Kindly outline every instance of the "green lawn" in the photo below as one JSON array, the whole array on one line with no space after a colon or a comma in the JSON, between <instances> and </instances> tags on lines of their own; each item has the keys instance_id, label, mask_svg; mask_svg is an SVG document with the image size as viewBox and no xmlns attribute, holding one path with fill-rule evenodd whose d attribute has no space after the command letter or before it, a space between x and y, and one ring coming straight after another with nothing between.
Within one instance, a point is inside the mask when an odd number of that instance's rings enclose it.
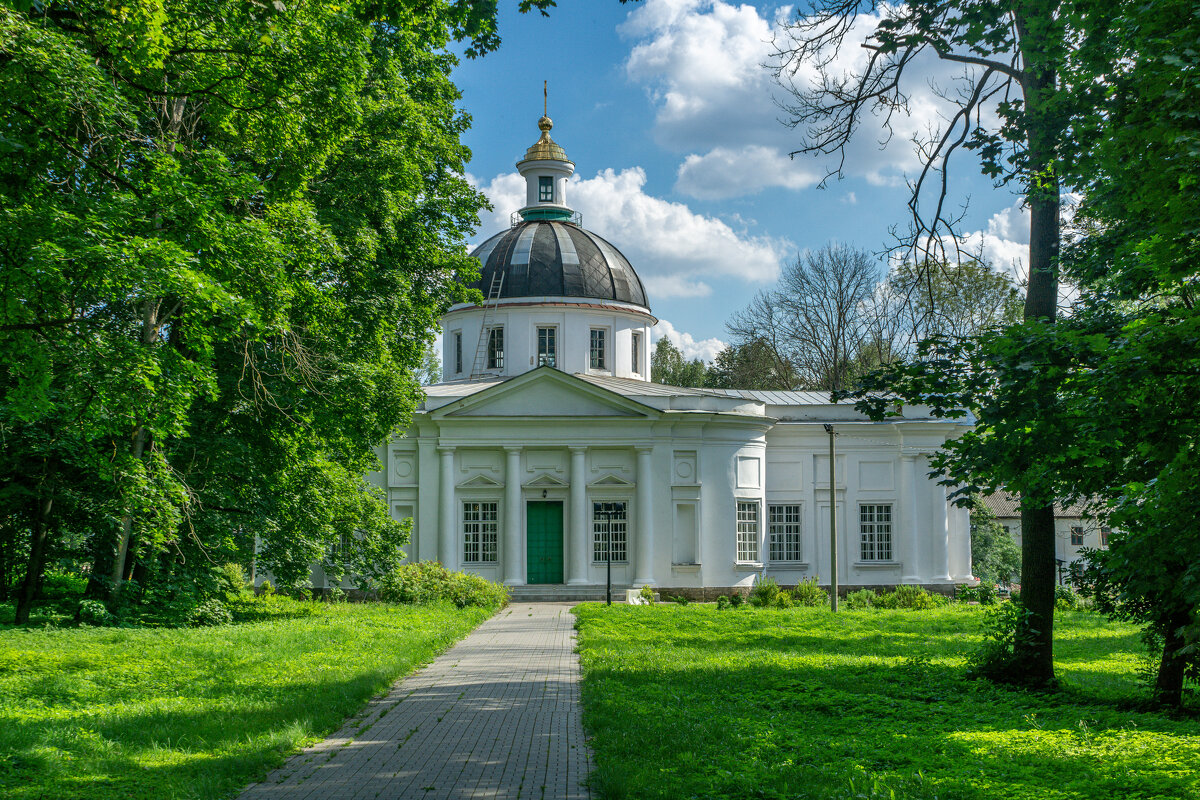
<instances>
[{"instance_id":1,"label":"green lawn","mask_svg":"<svg viewBox=\"0 0 1200 800\"><path fill-rule=\"evenodd\" d=\"M490 610L438 606L292 603L293 616L206 629L0 629L0 796L9 800L92 800L102 798L214 798L231 796L243 785L279 763L298 746L336 730L344 719L398 677L427 661L491 614Z\"/></svg>"},{"instance_id":2,"label":"green lawn","mask_svg":"<svg viewBox=\"0 0 1200 800\"><path fill-rule=\"evenodd\" d=\"M713 606L606 607L590 604L576 608L583 673L584 722L597 757L592 786L605 798L918 798L1000 800L1200 799L1200 720L1134 711L1141 649L1135 629L1082 611L1059 616L1056 665L1069 690L1042 696L963 679L963 657L977 645L981 609L959 606L917 612L872 610L831 614L827 609L717 609Z\"/></svg>"}]
</instances>

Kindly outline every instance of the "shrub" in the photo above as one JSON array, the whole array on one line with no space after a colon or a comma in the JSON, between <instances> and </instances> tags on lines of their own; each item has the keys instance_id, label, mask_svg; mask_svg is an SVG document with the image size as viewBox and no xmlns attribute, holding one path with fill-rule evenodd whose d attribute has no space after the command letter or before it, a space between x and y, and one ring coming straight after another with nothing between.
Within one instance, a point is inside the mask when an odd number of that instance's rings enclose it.
<instances>
[{"instance_id":1,"label":"shrub","mask_svg":"<svg viewBox=\"0 0 1200 800\"><path fill-rule=\"evenodd\" d=\"M653 590L650 586L647 585L642 587L639 594L642 600L647 604L654 604L655 600L655 594Z\"/></svg>"},{"instance_id":2,"label":"shrub","mask_svg":"<svg viewBox=\"0 0 1200 800\"><path fill-rule=\"evenodd\" d=\"M980 597L979 591L979 587L975 587L968 584L958 584L955 588L955 600L962 603L966 603L975 601L979 601Z\"/></svg>"},{"instance_id":3,"label":"shrub","mask_svg":"<svg viewBox=\"0 0 1200 800\"><path fill-rule=\"evenodd\" d=\"M335 603L345 602L347 598L347 592L339 586L333 586L325 591L325 598L328 602Z\"/></svg>"},{"instance_id":4,"label":"shrub","mask_svg":"<svg viewBox=\"0 0 1200 800\"><path fill-rule=\"evenodd\" d=\"M397 603L428 603L440 601L450 601L460 608L469 606L502 607L508 603L508 590L503 585L491 582L479 576L461 572L450 572L438 562L424 561L402 565L385 575L378 581L378 596L381 601Z\"/></svg>"},{"instance_id":5,"label":"shrub","mask_svg":"<svg viewBox=\"0 0 1200 800\"><path fill-rule=\"evenodd\" d=\"M77 617L80 623L100 627L116 625L116 619L108 610L104 603L98 600L82 600L79 606Z\"/></svg>"},{"instance_id":6,"label":"shrub","mask_svg":"<svg viewBox=\"0 0 1200 800\"><path fill-rule=\"evenodd\" d=\"M730 606L733 608L739 608L745 601L744 596L738 592L733 592L729 598Z\"/></svg>"},{"instance_id":7,"label":"shrub","mask_svg":"<svg viewBox=\"0 0 1200 800\"><path fill-rule=\"evenodd\" d=\"M982 582L977 588L978 600L981 605L992 605L996 603L997 599L997 594L994 585L988 582Z\"/></svg>"},{"instance_id":8,"label":"shrub","mask_svg":"<svg viewBox=\"0 0 1200 800\"><path fill-rule=\"evenodd\" d=\"M968 656L966 675L971 678L984 678L999 682L1012 681L1015 675L1020 674L1020 667L1014 656L1014 646L1017 639L1018 623L1030 612L1018 603L1001 603L987 612L981 626L982 642L978 649Z\"/></svg>"},{"instance_id":9,"label":"shrub","mask_svg":"<svg viewBox=\"0 0 1200 800\"><path fill-rule=\"evenodd\" d=\"M775 606L782 609L787 609L791 608L795 605L792 593L786 590L781 590L776 597L774 603Z\"/></svg>"},{"instance_id":10,"label":"shrub","mask_svg":"<svg viewBox=\"0 0 1200 800\"><path fill-rule=\"evenodd\" d=\"M717 608L720 610L724 610L730 606L730 597L723 595L717 596Z\"/></svg>"},{"instance_id":11,"label":"shrub","mask_svg":"<svg viewBox=\"0 0 1200 800\"><path fill-rule=\"evenodd\" d=\"M1060 611L1079 610L1085 607L1083 599L1071 586L1059 585L1055 587L1055 608Z\"/></svg>"},{"instance_id":12,"label":"shrub","mask_svg":"<svg viewBox=\"0 0 1200 800\"><path fill-rule=\"evenodd\" d=\"M772 605L780 593L780 588L776 580L771 577L760 579L750 592L749 600L751 604L757 607L764 607Z\"/></svg>"},{"instance_id":13,"label":"shrub","mask_svg":"<svg viewBox=\"0 0 1200 800\"><path fill-rule=\"evenodd\" d=\"M212 599L201 602L193 611L189 620L190 625L197 627L215 626L233 623L233 617L229 608L219 600Z\"/></svg>"},{"instance_id":14,"label":"shrub","mask_svg":"<svg viewBox=\"0 0 1200 800\"><path fill-rule=\"evenodd\" d=\"M796 604L811 607L827 604L829 600L829 594L819 586L816 578L809 578L799 582L792 592L792 599Z\"/></svg>"},{"instance_id":15,"label":"shrub","mask_svg":"<svg viewBox=\"0 0 1200 800\"><path fill-rule=\"evenodd\" d=\"M679 595L672 598L671 597L671 601L676 603L679 605L684 606L688 605L689 601L687 597L683 595Z\"/></svg>"},{"instance_id":16,"label":"shrub","mask_svg":"<svg viewBox=\"0 0 1200 800\"><path fill-rule=\"evenodd\" d=\"M264 580L257 588L258 592L264 595L270 595L274 593L274 588L269 580Z\"/></svg>"},{"instance_id":17,"label":"shrub","mask_svg":"<svg viewBox=\"0 0 1200 800\"><path fill-rule=\"evenodd\" d=\"M216 581L218 590L227 600L243 595L247 589L247 582L245 574L241 566L235 563L226 563L216 571Z\"/></svg>"},{"instance_id":18,"label":"shrub","mask_svg":"<svg viewBox=\"0 0 1200 800\"><path fill-rule=\"evenodd\" d=\"M877 597L876 591L869 589L862 589L857 591L848 593L845 598L846 607L852 610L857 610L869 608L873 606Z\"/></svg>"},{"instance_id":19,"label":"shrub","mask_svg":"<svg viewBox=\"0 0 1200 800\"><path fill-rule=\"evenodd\" d=\"M948 599L940 595L934 595L929 593L922 587L914 585L900 585L894 591L880 594L874 602L875 607L890 609L911 609L916 610L932 608L948 604Z\"/></svg>"}]
</instances>

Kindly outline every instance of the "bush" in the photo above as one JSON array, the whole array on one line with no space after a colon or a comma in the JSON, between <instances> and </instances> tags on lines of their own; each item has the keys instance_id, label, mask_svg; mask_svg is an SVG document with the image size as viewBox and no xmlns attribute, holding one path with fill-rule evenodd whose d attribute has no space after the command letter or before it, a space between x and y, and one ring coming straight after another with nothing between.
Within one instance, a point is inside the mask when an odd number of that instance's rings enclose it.
<instances>
[{"instance_id":1,"label":"bush","mask_svg":"<svg viewBox=\"0 0 1200 800\"><path fill-rule=\"evenodd\" d=\"M655 591L649 586L647 585L642 587L639 593L640 597L646 604L651 605L655 603Z\"/></svg>"},{"instance_id":2,"label":"bush","mask_svg":"<svg viewBox=\"0 0 1200 800\"><path fill-rule=\"evenodd\" d=\"M450 601L460 608L469 606L502 607L508 603L508 589L500 584L494 583L476 575L460 572L450 572L438 562L424 561L400 566L385 575L378 581L378 595L380 600L396 603L417 604L441 601Z\"/></svg>"},{"instance_id":3,"label":"bush","mask_svg":"<svg viewBox=\"0 0 1200 800\"><path fill-rule=\"evenodd\" d=\"M829 604L829 594L817 584L816 578L809 578L799 583L792 592L792 600L799 605L811 607Z\"/></svg>"},{"instance_id":4,"label":"bush","mask_svg":"<svg viewBox=\"0 0 1200 800\"><path fill-rule=\"evenodd\" d=\"M781 590L775 599L774 604L777 608L786 609L792 608L795 604L793 598L792 593L786 590Z\"/></svg>"},{"instance_id":5,"label":"bush","mask_svg":"<svg viewBox=\"0 0 1200 800\"><path fill-rule=\"evenodd\" d=\"M189 624L195 627L204 627L231 624L233 620L233 616L229 608L219 600L211 599L199 604L193 611L189 619Z\"/></svg>"},{"instance_id":6,"label":"bush","mask_svg":"<svg viewBox=\"0 0 1200 800\"><path fill-rule=\"evenodd\" d=\"M77 614L77 618L81 624L104 627L116 625L116 619L108 610L104 603L98 600L84 600L80 602Z\"/></svg>"},{"instance_id":7,"label":"bush","mask_svg":"<svg viewBox=\"0 0 1200 800\"><path fill-rule=\"evenodd\" d=\"M1080 610L1085 608L1084 600L1071 586L1059 585L1055 587L1055 609L1061 611Z\"/></svg>"},{"instance_id":8,"label":"bush","mask_svg":"<svg viewBox=\"0 0 1200 800\"><path fill-rule=\"evenodd\" d=\"M984 678L999 682L1010 682L1020 673L1020 665L1016 663L1014 653L1018 624L1029 612L1018 603L1011 602L1000 604L986 613L981 628L982 642L979 648L967 658L967 676L971 678Z\"/></svg>"},{"instance_id":9,"label":"bush","mask_svg":"<svg viewBox=\"0 0 1200 800\"><path fill-rule=\"evenodd\" d=\"M227 600L242 596L247 590L247 580L241 565L234 563L227 563L214 572L218 590Z\"/></svg>"},{"instance_id":10,"label":"bush","mask_svg":"<svg viewBox=\"0 0 1200 800\"><path fill-rule=\"evenodd\" d=\"M997 593L994 585L988 582L982 582L977 588L978 601L982 605L994 605L997 601Z\"/></svg>"},{"instance_id":11,"label":"bush","mask_svg":"<svg viewBox=\"0 0 1200 800\"><path fill-rule=\"evenodd\" d=\"M730 597L723 595L717 596L717 606L718 610L724 610L730 606Z\"/></svg>"},{"instance_id":12,"label":"bush","mask_svg":"<svg viewBox=\"0 0 1200 800\"><path fill-rule=\"evenodd\" d=\"M918 610L932 608L949 604L948 599L940 595L932 595L922 587L914 585L901 585L891 592L880 594L874 602L875 607L890 609L907 609Z\"/></svg>"},{"instance_id":13,"label":"bush","mask_svg":"<svg viewBox=\"0 0 1200 800\"><path fill-rule=\"evenodd\" d=\"M845 598L846 607L852 610L859 610L869 608L873 606L877 597L876 591L869 589L862 589L857 591L848 593Z\"/></svg>"},{"instance_id":14,"label":"bush","mask_svg":"<svg viewBox=\"0 0 1200 800\"><path fill-rule=\"evenodd\" d=\"M758 581L750 591L749 600L751 604L757 607L767 607L774 603L780 592L780 588L775 579L771 577L767 577Z\"/></svg>"},{"instance_id":15,"label":"bush","mask_svg":"<svg viewBox=\"0 0 1200 800\"><path fill-rule=\"evenodd\" d=\"M733 608L739 608L745 601L744 596L738 592L733 592L729 599L730 606Z\"/></svg>"},{"instance_id":16,"label":"bush","mask_svg":"<svg viewBox=\"0 0 1200 800\"><path fill-rule=\"evenodd\" d=\"M682 595L679 595L669 599L679 605L684 606L688 605L689 601L687 597Z\"/></svg>"},{"instance_id":17,"label":"bush","mask_svg":"<svg viewBox=\"0 0 1200 800\"><path fill-rule=\"evenodd\" d=\"M955 588L955 600L962 603L975 602L979 601L980 597L979 591L979 587L975 587L968 584L958 584Z\"/></svg>"}]
</instances>

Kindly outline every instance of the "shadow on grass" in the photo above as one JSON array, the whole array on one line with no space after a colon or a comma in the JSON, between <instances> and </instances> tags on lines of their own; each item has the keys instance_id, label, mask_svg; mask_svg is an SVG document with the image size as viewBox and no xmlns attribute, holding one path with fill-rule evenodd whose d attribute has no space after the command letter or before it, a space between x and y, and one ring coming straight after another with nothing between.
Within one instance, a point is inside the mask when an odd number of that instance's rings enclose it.
<instances>
[{"instance_id":1,"label":"shadow on grass","mask_svg":"<svg viewBox=\"0 0 1200 800\"><path fill-rule=\"evenodd\" d=\"M1179 798L1200 796L1200 723L1131 710L1128 700L1098 697L1077 686L1063 693L1034 693L966 680L958 659L975 641L961 632L919 636L920 619L875 618L832 627L828 617L746 622L728 614L697 618L706 632L662 614L623 621L585 611L580 614L580 647L584 663L585 725L593 736L597 767L592 784L606 798L745 797L785 798L1069 798L1081 800L1104 797ZM873 623L898 627L875 635L859 629Z\"/></svg>"}]
</instances>

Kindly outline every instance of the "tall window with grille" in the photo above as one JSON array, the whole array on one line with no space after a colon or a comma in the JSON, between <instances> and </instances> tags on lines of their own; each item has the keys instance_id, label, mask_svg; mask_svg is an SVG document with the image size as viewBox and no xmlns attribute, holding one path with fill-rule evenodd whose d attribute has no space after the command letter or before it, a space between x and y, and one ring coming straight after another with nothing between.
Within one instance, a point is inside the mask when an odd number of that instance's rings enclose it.
<instances>
[{"instance_id":1,"label":"tall window with grille","mask_svg":"<svg viewBox=\"0 0 1200 800\"><path fill-rule=\"evenodd\" d=\"M601 370L606 369L606 330L602 328L592 328L590 331L590 369Z\"/></svg>"},{"instance_id":2,"label":"tall window with grille","mask_svg":"<svg viewBox=\"0 0 1200 800\"><path fill-rule=\"evenodd\" d=\"M1111 533L1111 529L1107 527L1100 527L1100 543L1102 547L1109 547L1109 538Z\"/></svg>"},{"instance_id":3,"label":"tall window with grille","mask_svg":"<svg viewBox=\"0 0 1200 800\"><path fill-rule=\"evenodd\" d=\"M456 331L454 334L454 354L455 374L461 374L463 370L462 331Z\"/></svg>"},{"instance_id":4,"label":"tall window with grille","mask_svg":"<svg viewBox=\"0 0 1200 800\"><path fill-rule=\"evenodd\" d=\"M464 563L488 563L497 561L498 522L498 506L497 502L475 501L465 501L463 505L463 539L464 543L463 556Z\"/></svg>"},{"instance_id":5,"label":"tall window with grille","mask_svg":"<svg viewBox=\"0 0 1200 800\"><path fill-rule=\"evenodd\" d=\"M736 560L740 562L757 562L759 558L759 505L757 501L738 501L736 512Z\"/></svg>"},{"instance_id":6,"label":"tall window with grille","mask_svg":"<svg viewBox=\"0 0 1200 800\"><path fill-rule=\"evenodd\" d=\"M593 502L593 561L598 562L607 562L607 547L611 541L612 562L627 562L627 501Z\"/></svg>"},{"instance_id":7,"label":"tall window with grille","mask_svg":"<svg viewBox=\"0 0 1200 800\"><path fill-rule=\"evenodd\" d=\"M768 508L769 557L771 561L801 561L801 506L797 504L771 504Z\"/></svg>"},{"instance_id":8,"label":"tall window with grille","mask_svg":"<svg viewBox=\"0 0 1200 800\"><path fill-rule=\"evenodd\" d=\"M540 202L553 202L554 198L554 192L553 177L547 176L539 176L538 182L539 190L539 194L538 198Z\"/></svg>"},{"instance_id":9,"label":"tall window with grille","mask_svg":"<svg viewBox=\"0 0 1200 800\"><path fill-rule=\"evenodd\" d=\"M892 535L892 506L888 504L865 504L860 506L860 557L862 561L889 561L893 560Z\"/></svg>"},{"instance_id":10,"label":"tall window with grille","mask_svg":"<svg viewBox=\"0 0 1200 800\"><path fill-rule=\"evenodd\" d=\"M557 344L556 340L557 328L550 326L537 328L537 365L555 367L556 363Z\"/></svg>"},{"instance_id":11,"label":"tall window with grille","mask_svg":"<svg viewBox=\"0 0 1200 800\"><path fill-rule=\"evenodd\" d=\"M487 369L504 369L504 329L500 327L489 328L487 347Z\"/></svg>"},{"instance_id":12,"label":"tall window with grille","mask_svg":"<svg viewBox=\"0 0 1200 800\"><path fill-rule=\"evenodd\" d=\"M640 360L642 336L640 332L632 332L632 339L631 362L631 373L638 374L642 373Z\"/></svg>"},{"instance_id":13,"label":"tall window with grille","mask_svg":"<svg viewBox=\"0 0 1200 800\"><path fill-rule=\"evenodd\" d=\"M1084 543L1084 529L1080 526L1071 526L1070 541L1072 546L1082 546Z\"/></svg>"}]
</instances>

